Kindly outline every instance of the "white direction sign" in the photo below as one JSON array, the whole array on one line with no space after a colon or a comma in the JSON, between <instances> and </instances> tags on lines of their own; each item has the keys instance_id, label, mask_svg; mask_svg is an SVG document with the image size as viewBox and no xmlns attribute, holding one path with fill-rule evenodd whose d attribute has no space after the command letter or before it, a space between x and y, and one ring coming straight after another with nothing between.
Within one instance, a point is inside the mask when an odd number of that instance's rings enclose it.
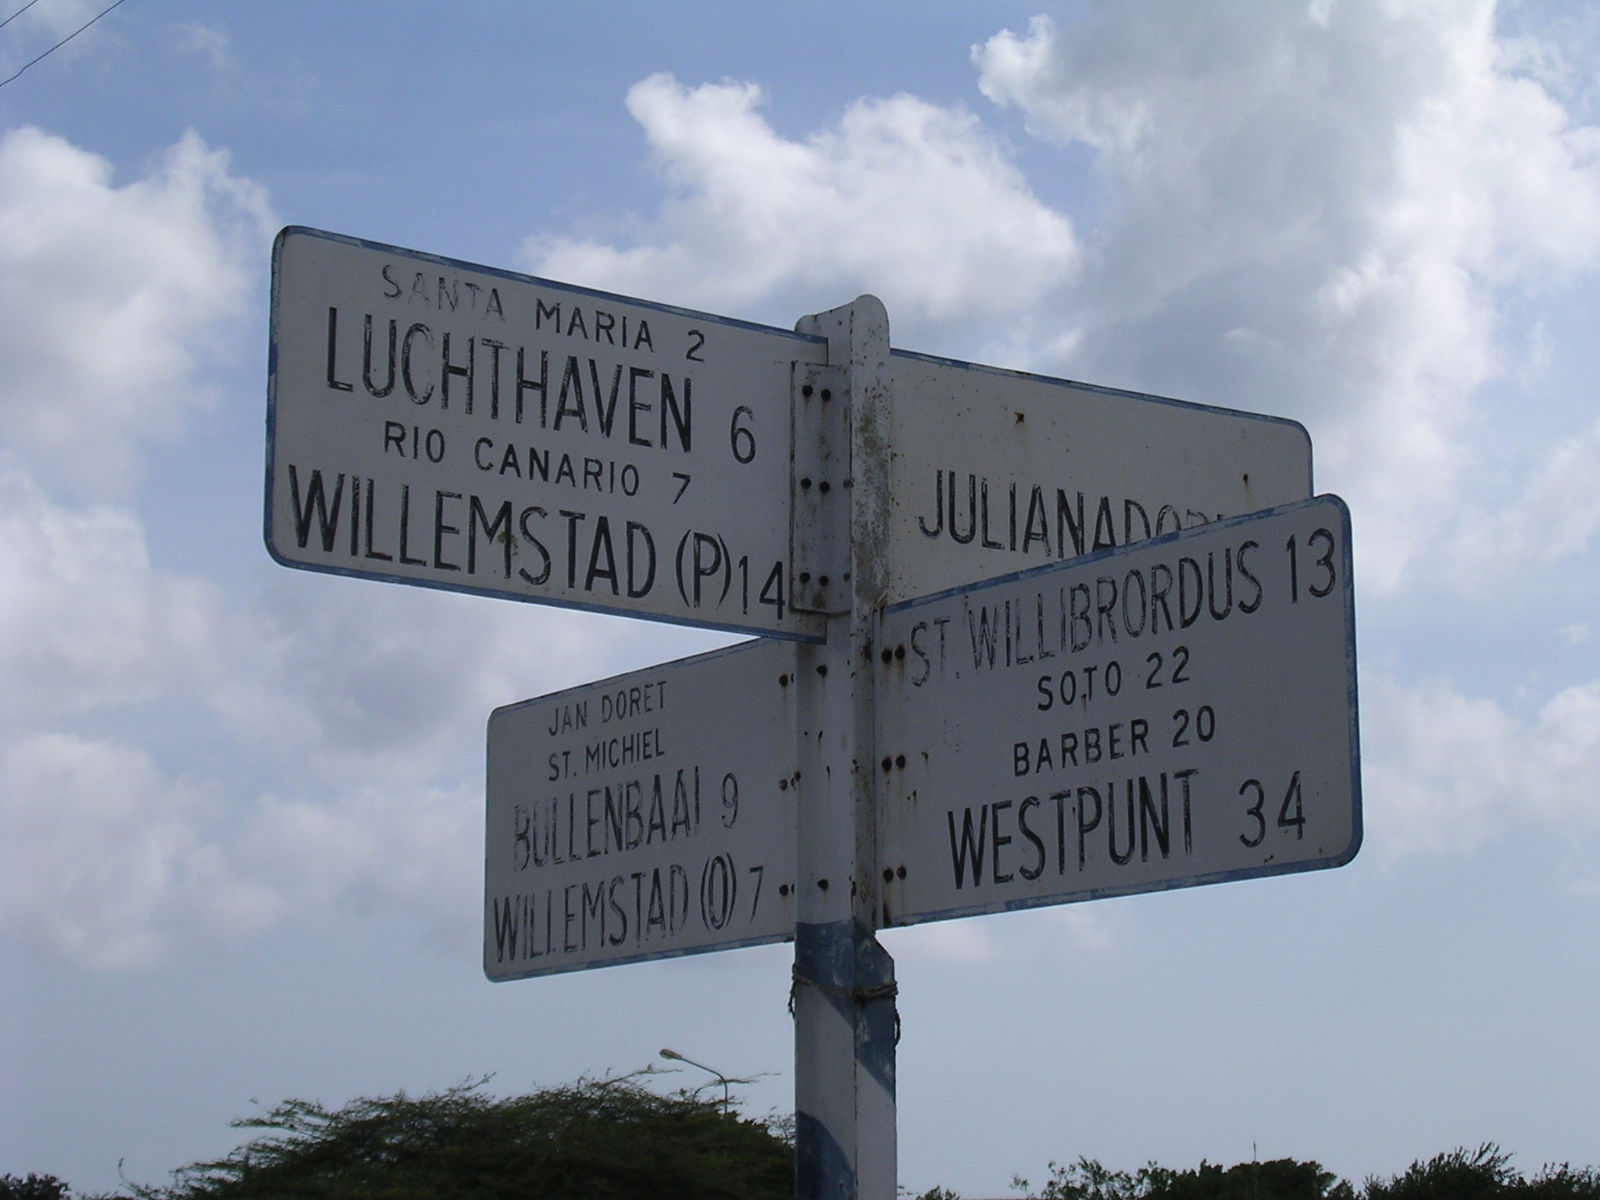
<instances>
[{"instance_id":1,"label":"white direction sign","mask_svg":"<svg viewBox=\"0 0 1600 1200\"><path fill-rule=\"evenodd\" d=\"M1354 857L1361 839L1349 513L1338 497L1326 496L892 608L883 620L877 742L883 769L880 816L886 923L891 925L1340 865Z\"/></svg>"},{"instance_id":2,"label":"white direction sign","mask_svg":"<svg viewBox=\"0 0 1600 1200\"><path fill-rule=\"evenodd\" d=\"M788 637L815 637L814 619L789 609L791 363L825 363L826 343L794 333L642 302L306 229L288 228L274 245L265 540L282 565Z\"/></svg>"},{"instance_id":3,"label":"white direction sign","mask_svg":"<svg viewBox=\"0 0 1600 1200\"><path fill-rule=\"evenodd\" d=\"M494 710L488 724L484 969L493 981L789 939L794 936L797 857L797 748L793 642L760 639Z\"/></svg>"},{"instance_id":4,"label":"white direction sign","mask_svg":"<svg viewBox=\"0 0 1600 1200\"><path fill-rule=\"evenodd\" d=\"M889 600L904 600L1312 496L1311 445L1305 429L1297 422L894 351L890 359L892 382L889 567Z\"/></svg>"}]
</instances>

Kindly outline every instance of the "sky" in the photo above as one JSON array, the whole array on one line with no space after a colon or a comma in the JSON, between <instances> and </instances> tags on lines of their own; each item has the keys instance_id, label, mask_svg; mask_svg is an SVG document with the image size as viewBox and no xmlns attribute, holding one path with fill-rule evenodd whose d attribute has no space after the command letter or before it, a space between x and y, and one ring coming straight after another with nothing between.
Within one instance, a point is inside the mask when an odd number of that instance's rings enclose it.
<instances>
[{"instance_id":1,"label":"sky","mask_svg":"<svg viewBox=\"0 0 1600 1200\"><path fill-rule=\"evenodd\" d=\"M0 771L0 1172L51 1172L83 1190L151 1182L239 1143L230 1124L282 1101L423 1092L486 1076L501 1093L658 1065L660 1087L698 1086L707 1076L656 1058L665 1045L736 1078L751 1113L792 1108L791 947L780 944L495 984L481 972L485 725L493 708L730 643L721 632L283 569L261 537L271 241L291 223L784 329L867 292L882 299L896 348L1293 419L1312 437L1315 487L1349 503L1355 561L1364 845L1345 868L927 924L881 935L899 978L898 1126L901 1186L994 1196L1083 1154L1115 1167L1309 1158L1356 1182L1457 1147L1496 1141L1520 1168L1600 1162L1600 627L1600 411L1593 402L1600 314L1600 9L1520 0L806 4L218 4L131 0L34 63L106 6L101 0L11 0L0 18Z\"/></svg>"}]
</instances>

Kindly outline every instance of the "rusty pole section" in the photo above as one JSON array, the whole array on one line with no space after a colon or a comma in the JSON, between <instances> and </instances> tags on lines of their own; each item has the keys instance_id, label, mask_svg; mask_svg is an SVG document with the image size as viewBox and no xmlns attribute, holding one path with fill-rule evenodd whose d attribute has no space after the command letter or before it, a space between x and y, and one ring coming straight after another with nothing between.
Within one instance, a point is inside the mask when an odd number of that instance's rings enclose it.
<instances>
[{"instance_id":1,"label":"rusty pole section","mask_svg":"<svg viewBox=\"0 0 1600 1200\"><path fill-rule=\"evenodd\" d=\"M794 604L826 615L826 642L799 648L800 709L799 889L792 1002L796 1025L796 1192L800 1200L894 1200L896 1190L895 1042L897 1023L893 961L876 940L879 912L874 695L876 625L886 580L889 387L888 315L876 297L862 296L850 305L801 319L796 329L829 340L828 367L797 365L794 382Z\"/></svg>"}]
</instances>

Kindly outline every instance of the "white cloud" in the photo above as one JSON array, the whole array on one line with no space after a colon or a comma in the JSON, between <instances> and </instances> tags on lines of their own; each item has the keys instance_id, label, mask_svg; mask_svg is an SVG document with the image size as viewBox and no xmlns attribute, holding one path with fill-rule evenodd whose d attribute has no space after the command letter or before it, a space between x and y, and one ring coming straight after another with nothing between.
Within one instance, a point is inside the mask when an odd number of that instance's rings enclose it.
<instances>
[{"instance_id":1,"label":"white cloud","mask_svg":"<svg viewBox=\"0 0 1600 1200\"><path fill-rule=\"evenodd\" d=\"M276 909L277 898L239 877L211 837L216 801L191 780L166 778L143 749L61 732L11 739L0 757L0 813L6 833L0 840L0 924L46 950L96 967L123 968L148 964L164 954L175 937L190 931L245 933L258 928Z\"/></svg>"},{"instance_id":2,"label":"white cloud","mask_svg":"<svg viewBox=\"0 0 1600 1200\"><path fill-rule=\"evenodd\" d=\"M1600 491L1594 484L1600 477L1600 426L1599 422L1578 435L1561 440L1523 486L1520 493L1475 513L1449 544L1448 562L1457 588L1484 593L1519 569L1548 567L1558 561L1586 554L1600 529Z\"/></svg>"},{"instance_id":3,"label":"white cloud","mask_svg":"<svg viewBox=\"0 0 1600 1200\"><path fill-rule=\"evenodd\" d=\"M221 30L200 22L181 22L172 27L171 35L175 48L181 53L193 55L205 61L212 72L218 75L235 75L238 69L227 34Z\"/></svg>"},{"instance_id":4,"label":"white cloud","mask_svg":"<svg viewBox=\"0 0 1600 1200\"><path fill-rule=\"evenodd\" d=\"M1202 15L1183 7L1126 4L1074 27L999 36L978 52L986 92L1024 109L1037 132L1092 145L1110 197L1103 227L1085 251L1065 218L1042 204L976 118L904 96L856 102L833 127L794 141L761 117L757 88L645 79L628 97L673 190L633 243L540 239L526 248L533 269L588 284L719 308L800 292L829 304L870 288L911 321L1052 319L1073 360L1129 373L1100 380L1160 390L1163 377L1205 385L1193 398L1297 415L1311 423L1321 463L1363 489L1362 541L1379 540L1388 579L1430 527L1426 503L1449 493L1470 451L1467 398L1496 368L1496 290L1593 261L1599 244L1592 131L1573 128L1545 90L1503 70L1482 7L1401 19L1336 4L1303 21L1283 5ZM33 129L0 140L0 437L0 555L0 669L10 685L0 708L0 924L57 954L110 967L152 961L185 932L221 938L335 907L396 908L442 920L476 884L483 723L491 706L608 673L620 640L672 641L588 618L285 572L248 600L152 563L138 515L114 504L53 499L59 481L102 499L125 490L148 446L183 423L203 388L209 346L239 326L274 222L260 192L191 134L139 181L115 188L105 161ZM1529 720L1439 683L1417 688L1374 674L1364 680L1370 845L1417 851L1477 847L1519 822L1588 824L1587 782L1599 765L1600 686L1569 688ZM1543 558L1586 550L1600 517L1585 499L1600 453L1595 430L1565 443L1491 537L1536 543ZM904 934L927 957L979 961L998 952L985 922ZM214 739L184 773L169 768L163 739ZM1085 946L1108 937L1100 914L1075 910L1060 918Z\"/></svg>"},{"instance_id":5,"label":"white cloud","mask_svg":"<svg viewBox=\"0 0 1600 1200\"><path fill-rule=\"evenodd\" d=\"M1600 770L1600 682L1569 687L1552 696L1528 719L1520 718L1489 698L1464 695L1446 681L1437 679L1412 686L1378 671L1362 674L1363 784L1368 851L1389 854L1463 852L1473 850L1519 827L1556 829L1569 838L1600 831L1600 809L1591 782Z\"/></svg>"},{"instance_id":6,"label":"white cloud","mask_svg":"<svg viewBox=\"0 0 1600 1200\"><path fill-rule=\"evenodd\" d=\"M0 453L0 559L7 567L0 575L0 673L8 682L0 701L0 716L32 722L103 706L151 701L176 688L193 687L219 669L217 650L227 642L221 627L224 620L215 589L201 580L160 574L150 569L142 523L131 510L108 505L68 508L51 503L40 487L11 457Z\"/></svg>"},{"instance_id":7,"label":"white cloud","mask_svg":"<svg viewBox=\"0 0 1600 1200\"><path fill-rule=\"evenodd\" d=\"M1362 532L1363 579L1369 587L1396 584L1410 556L1446 525L1448 502L1474 455L1472 394L1500 368L1498 288L1530 287L1595 265L1600 249L1600 131L1575 125L1549 90L1516 67L1531 60L1525 39L1508 52L1496 39L1492 4L1288 6L1274 1L1218 7L1141 2L1091 6L1085 18L1060 27L1037 18L1025 34L1002 33L974 51L983 92L998 104L1017 106L1038 135L1091 147L1107 191L1104 225L1087 241L1083 274L1075 292L1074 370L1105 380L1301 418L1316 440L1320 478L1350 493Z\"/></svg>"},{"instance_id":8,"label":"white cloud","mask_svg":"<svg viewBox=\"0 0 1600 1200\"><path fill-rule=\"evenodd\" d=\"M19 9L17 13L24 23L33 25L59 36L66 36L82 26L104 8L104 4L93 0L55 0L55 2Z\"/></svg>"},{"instance_id":9,"label":"white cloud","mask_svg":"<svg viewBox=\"0 0 1600 1200\"><path fill-rule=\"evenodd\" d=\"M483 729L492 708L608 672L594 670L629 639L649 636L636 630L623 636L613 621L473 597L295 574L274 576L259 606L251 610L250 644L237 669L218 682L210 701L239 739L248 739L276 765L294 764L300 778L341 789L383 784L403 789L442 779L481 761Z\"/></svg>"},{"instance_id":10,"label":"white cloud","mask_svg":"<svg viewBox=\"0 0 1600 1200\"><path fill-rule=\"evenodd\" d=\"M162 154L143 178L115 187L110 162L37 129L22 126L0 137L0 437L87 494L116 497L137 478L142 449L172 435L194 408L209 399L202 370L232 344L251 305L275 219L260 188L231 174L227 154L212 150L192 131Z\"/></svg>"},{"instance_id":11,"label":"white cloud","mask_svg":"<svg viewBox=\"0 0 1600 1200\"><path fill-rule=\"evenodd\" d=\"M971 114L938 107L909 96L857 100L835 126L797 142L783 138L760 116L761 91L752 84L722 83L685 88L668 75L654 75L630 89L627 108L644 130L674 194L633 245L626 248L595 240L536 238L525 247L526 260L538 273L630 293L723 308L746 306L779 290L801 293L811 304L831 307L867 290L908 318L981 320L1026 311L1071 275L1078 251L1069 221L1034 198L1017 169Z\"/></svg>"},{"instance_id":12,"label":"white cloud","mask_svg":"<svg viewBox=\"0 0 1600 1200\"><path fill-rule=\"evenodd\" d=\"M275 891L288 915L317 918L332 911L374 916L400 911L422 918L432 929L465 930L468 942L472 938L482 892L483 791L471 781L448 790L424 786L394 791L368 786L337 794L298 798L266 797L256 802L229 852Z\"/></svg>"},{"instance_id":13,"label":"white cloud","mask_svg":"<svg viewBox=\"0 0 1600 1200\"><path fill-rule=\"evenodd\" d=\"M618 621L282 571L261 595L240 603L209 582L152 563L138 514L112 505L58 505L9 457L0 460L0 662L0 931L74 963L110 968L148 967L185 941L238 939L275 923L316 920L330 911L405 913L460 940L481 880L483 730L492 707L607 674L606 664L632 640L671 644L682 635L618 630Z\"/></svg>"},{"instance_id":14,"label":"white cloud","mask_svg":"<svg viewBox=\"0 0 1600 1200\"><path fill-rule=\"evenodd\" d=\"M885 944L898 961L910 966L933 962L975 967L999 961L1034 957L1041 952L1054 956L1068 949L1082 955L1106 955L1118 950L1127 931L1127 914L1113 905L1082 903L1041 908L1020 919L1016 913L980 918L934 921L891 931ZM1041 930L1048 930L1048 937L1041 937Z\"/></svg>"},{"instance_id":15,"label":"white cloud","mask_svg":"<svg viewBox=\"0 0 1600 1200\"><path fill-rule=\"evenodd\" d=\"M663 74L638 83L627 98L672 191L657 215L602 238L533 238L524 249L531 270L633 293L739 310L782 294L798 312L868 289L883 297L897 332L954 321L1013 365L1303 419L1316 440L1320 482L1346 491L1356 512L1363 585L1374 595L1398 585L1419 551L1453 537L1462 482L1501 450L1484 437L1478 393L1526 352L1506 336L1505 306L1600 263L1600 130L1580 124L1563 104L1572 73L1557 47L1497 33L1493 4L1286 5L1269 0L1220 8L1136 1L1091 5L1069 24L1036 17L1025 33L1003 31L972 51L984 95L1020 111L1036 136L1092 150L1100 225L1081 240L1065 217L1039 201L998 143L972 115L905 96L855 102L835 126L796 140L779 135L760 114L760 88L735 82L688 87Z\"/></svg>"},{"instance_id":16,"label":"white cloud","mask_svg":"<svg viewBox=\"0 0 1600 1200\"><path fill-rule=\"evenodd\" d=\"M144 968L160 962L181 944L239 941L277 923L313 924L337 913L365 916L407 914L433 929L448 929L457 942L474 922L482 852L481 795L468 784L447 792L421 784L402 789L367 787L288 798L273 796L228 797L220 780L167 775L145 749L60 731L8 738L0 765L0 930L52 956L100 969Z\"/></svg>"}]
</instances>

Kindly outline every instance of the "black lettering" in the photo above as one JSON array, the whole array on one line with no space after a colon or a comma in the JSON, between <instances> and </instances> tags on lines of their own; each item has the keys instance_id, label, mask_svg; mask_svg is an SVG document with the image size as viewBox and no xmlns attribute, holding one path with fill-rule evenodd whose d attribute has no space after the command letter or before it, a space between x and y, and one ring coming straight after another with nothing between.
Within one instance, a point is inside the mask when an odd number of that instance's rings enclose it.
<instances>
[{"instance_id":1,"label":"black lettering","mask_svg":"<svg viewBox=\"0 0 1600 1200\"><path fill-rule=\"evenodd\" d=\"M430 381L425 390L419 393L412 373L412 362L413 342L419 335L430 347L432 343L432 332L426 324L415 323L406 331L401 346L401 374L403 383L410 401L420 406L428 403L434 392L434 384Z\"/></svg>"},{"instance_id":2,"label":"black lettering","mask_svg":"<svg viewBox=\"0 0 1600 1200\"><path fill-rule=\"evenodd\" d=\"M310 535L311 524L314 519L318 525L323 551L331 553L337 531L345 478L343 472L337 476L331 506L327 500L322 472L314 468L303 500L297 466L289 464L289 473L294 524L299 548L304 550Z\"/></svg>"},{"instance_id":3,"label":"black lettering","mask_svg":"<svg viewBox=\"0 0 1600 1200\"><path fill-rule=\"evenodd\" d=\"M468 537L468 559L467 570L470 575L476 572L478 535L480 528L491 544L498 543L503 551L504 577L510 579L513 553L512 528L512 503L508 500L502 502L491 522L480 498L474 494L470 498Z\"/></svg>"},{"instance_id":4,"label":"black lettering","mask_svg":"<svg viewBox=\"0 0 1600 1200\"><path fill-rule=\"evenodd\" d=\"M537 572L531 573L524 567L519 566L517 574L523 581L533 586L540 586L547 582L552 572L553 564L548 550L529 526L530 518L535 517L543 518L547 515L546 510L536 506L530 506L522 510L519 516L519 529L523 540L534 549L543 562Z\"/></svg>"},{"instance_id":5,"label":"black lettering","mask_svg":"<svg viewBox=\"0 0 1600 1200\"><path fill-rule=\"evenodd\" d=\"M326 366L326 382L331 389L342 391L353 391L351 383L339 381L336 377L337 325L338 312L336 307L330 306L328 312L328 336Z\"/></svg>"},{"instance_id":6,"label":"black lettering","mask_svg":"<svg viewBox=\"0 0 1600 1200\"><path fill-rule=\"evenodd\" d=\"M997 801L990 808L991 824L992 866L991 877L994 884L1010 882L1014 877L1011 872L1002 873L1000 869L1001 851L1004 846L1010 845L1013 839L1009 834L1002 835L1000 831L1000 820L1002 812L1008 812L1012 806L1012 800Z\"/></svg>"},{"instance_id":7,"label":"black lettering","mask_svg":"<svg viewBox=\"0 0 1600 1200\"><path fill-rule=\"evenodd\" d=\"M1253 540L1248 540L1240 544L1237 560L1238 570L1241 578L1251 584L1254 590L1248 601L1241 596L1238 605L1240 611L1247 614L1253 613L1259 608L1263 595L1262 583L1250 569L1246 561L1246 551L1259 548L1258 543Z\"/></svg>"},{"instance_id":8,"label":"black lettering","mask_svg":"<svg viewBox=\"0 0 1600 1200\"><path fill-rule=\"evenodd\" d=\"M670 416L672 429L676 431L679 445L684 453L691 451L691 379L687 376L683 378L681 406L670 378L664 371L661 375L661 444L663 448L667 446Z\"/></svg>"},{"instance_id":9,"label":"black lettering","mask_svg":"<svg viewBox=\"0 0 1600 1200\"><path fill-rule=\"evenodd\" d=\"M1204 579L1198 560L1186 556L1179 558L1177 573L1180 627L1187 628L1197 620L1204 606Z\"/></svg>"},{"instance_id":10,"label":"black lettering","mask_svg":"<svg viewBox=\"0 0 1600 1200\"><path fill-rule=\"evenodd\" d=\"M1091 786L1083 785L1076 788L1076 800L1078 835L1078 864L1080 871L1085 867L1087 835L1099 826L1103 814L1102 799L1098 791ZM1086 805L1090 800L1093 804L1092 818Z\"/></svg>"},{"instance_id":11,"label":"black lettering","mask_svg":"<svg viewBox=\"0 0 1600 1200\"><path fill-rule=\"evenodd\" d=\"M974 887L982 883L983 858L989 812L988 805L980 806L977 828L974 832L973 811L969 808L963 810L961 831L958 839L955 811L947 811L952 864L957 890L965 886L966 872L970 869Z\"/></svg>"},{"instance_id":12,"label":"black lettering","mask_svg":"<svg viewBox=\"0 0 1600 1200\"><path fill-rule=\"evenodd\" d=\"M655 372L646 368L633 367L629 369L629 440L631 444L647 447L653 445L647 438L639 437L639 414L650 412L653 406L640 398L638 385L640 380L654 377Z\"/></svg>"},{"instance_id":13,"label":"black lettering","mask_svg":"<svg viewBox=\"0 0 1600 1200\"><path fill-rule=\"evenodd\" d=\"M1018 826L1023 836L1033 848L1034 857L1033 861L1019 864L1018 871L1026 881L1034 881L1042 875L1046 861L1046 850L1042 838L1030 825L1028 819L1030 813L1042 805L1038 796L1030 795L1023 799L1018 806Z\"/></svg>"},{"instance_id":14,"label":"black lettering","mask_svg":"<svg viewBox=\"0 0 1600 1200\"><path fill-rule=\"evenodd\" d=\"M942 531L944 527L944 473L936 469L934 473L935 477L935 496L934 509L935 525L930 530L923 515L918 516L918 526L924 536L936 538Z\"/></svg>"},{"instance_id":15,"label":"black lettering","mask_svg":"<svg viewBox=\"0 0 1600 1200\"><path fill-rule=\"evenodd\" d=\"M459 528L445 523L444 516L445 503L447 499L461 500L463 496L459 492L436 491L433 549L433 565L436 569L449 570L461 570L460 565L445 560L443 556L443 540L445 534L457 534L461 532Z\"/></svg>"},{"instance_id":16,"label":"black lettering","mask_svg":"<svg viewBox=\"0 0 1600 1200\"><path fill-rule=\"evenodd\" d=\"M440 409L448 408L450 396L450 382L453 377L464 378L466 386L466 397L463 411L470 415L473 411L475 354L476 338L469 336L467 342L466 363L462 366L451 362L451 334L447 331L443 336L442 343Z\"/></svg>"}]
</instances>

